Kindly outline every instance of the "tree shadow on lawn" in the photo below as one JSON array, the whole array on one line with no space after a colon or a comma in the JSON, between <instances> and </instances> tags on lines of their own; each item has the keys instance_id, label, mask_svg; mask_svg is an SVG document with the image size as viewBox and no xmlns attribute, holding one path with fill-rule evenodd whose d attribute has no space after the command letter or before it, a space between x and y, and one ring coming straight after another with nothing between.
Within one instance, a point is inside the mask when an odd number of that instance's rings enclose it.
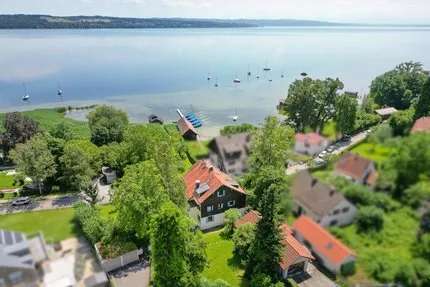
<instances>
[{"instance_id":1,"label":"tree shadow on lawn","mask_svg":"<svg viewBox=\"0 0 430 287\"><path fill-rule=\"evenodd\" d=\"M243 270L245 269L245 265L243 264L241 260L237 255L233 255L231 258L227 259L227 263L232 269L236 271L239 270ZM240 287L247 287L249 286L249 282L248 281L244 276L244 274L243 274L241 275L240 276L241 281L240 283Z\"/></svg>"}]
</instances>

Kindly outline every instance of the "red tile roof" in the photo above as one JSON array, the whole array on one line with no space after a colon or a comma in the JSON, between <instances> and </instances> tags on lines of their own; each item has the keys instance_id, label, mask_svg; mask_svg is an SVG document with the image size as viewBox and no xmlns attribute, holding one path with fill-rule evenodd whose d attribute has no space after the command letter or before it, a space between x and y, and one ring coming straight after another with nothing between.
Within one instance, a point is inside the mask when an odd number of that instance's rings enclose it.
<instances>
[{"instance_id":1,"label":"red tile roof","mask_svg":"<svg viewBox=\"0 0 430 287\"><path fill-rule=\"evenodd\" d=\"M190 171L188 171L184 177L184 179L186 186L186 196L188 200L193 200L199 205L207 199L221 187L225 186L233 190L241 193L246 194L246 193L239 185L235 180L212 165L209 161L201 160L193 165ZM195 192L196 190L196 182L199 182L200 186L207 185L207 190L203 193L199 195Z\"/></svg>"},{"instance_id":2,"label":"red tile roof","mask_svg":"<svg viewBox=\"0 0 430 287\"><path fill-rule=\"evenodd\" d=\"M297 219L293 225L293 229L299 234L308 242L312 245L312 248L316 254L322 256L328 260L333 264L341 264L347 259L351 256L355 256L355 253L347 247L322 227L310 218L306 216L302 216Z\"/></svg>"},{"instance_id":3,"label":"red tile roof","mask_svg":"<svg viewBox=\"0 0 430 287\"><path fill-rule=\"evenodd\" d=\"M261 218L261 216L259 212L254 210L251 210L242 217L235 222L235 227L237 228L243 225L248 223L253 224L257 224L258 222Z\"/></svg>"},{"instance_id":4,"label":"red tile roof","mask_svg":"<svg viewBox=\"0 0 430 287\"><path fill-rule=\"evenodd\" d=\"M319 134L317 133L307 133L305 134L301 133L297 133L295 136L295 140L298 142L303 142L309 144L315 145L319 145L326 140L326 139Z\"/></svg>"},{"instance_id":5,"label":"red tile roof","mask_svg":"<svg viewBox=\"0 0 430 287\"><path fill-rule=\"evenodd\" d=\"M284 247L282 251L280 267L285 270L290 266L296 262L300 258L306 258L312 260L316 259L312 255L308 248L302 244L294 237L291 228L287 224L283 224L281 227L283 239L282 238L282 243Z\"/></svg>"},{"instance_id":6,"label":"red tile roof","mask_svg":"<svg viewBox=\"0 0 430 287\"><path fill-rule=\"evenodd\" d=\"M373 162L370 160L362 157L356 154L351 153L347 153L337 162L335 167L336 171L352 178L357 181L363 179L368 168ZM377 175L370 175L371 177L375 177Z\"/></svg>"},{"instance_id":7,"label":"red tile roof","mask_svg":"<svg viewBox=\"0 0 430 287\"><path fill-rule=\"evenodd\" d=\"M186 118L182 117L178 120L177 124L179 129L179 130L182 136L183 135L189 131L191 131L197 135L198 133L192 124Z\"/></svg>"},{"instance_id":8,"label":"red tile roof","mask_svg":"<svg viewBox=\"0 0 430 287\"><path fill-rule=\"evenodd\" d=\"M424 132L430 132L430 117L423 117L416 120L411 130L411 133Z\"/></svg>"}]
</instances>

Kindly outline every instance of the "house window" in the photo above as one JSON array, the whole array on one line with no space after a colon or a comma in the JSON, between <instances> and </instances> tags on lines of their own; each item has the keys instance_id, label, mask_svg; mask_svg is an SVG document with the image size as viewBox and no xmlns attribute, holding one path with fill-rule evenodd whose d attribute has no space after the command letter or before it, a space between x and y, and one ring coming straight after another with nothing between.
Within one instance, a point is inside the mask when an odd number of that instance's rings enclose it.
<instances>
[{"instance_id":1,"label":"house window","mask_svg":"<svg viewBox=\"0 0 430 287\"><path fill-rule=\"evenodd\" d=\"M213 216L209 216L209 218L208 216L206 220L209 224L209 222L213 222L214 220Z\"/></svg>"},{"instance_id":2,"label":"house window","mask_svg":"<svg viewBox=\"0 0 430 287\"><path fill-rule=\"evenodd\" d=\"M213 210L213 205L209 205L211 206L207 206L207 212L212 212Z\"/></svg>"},{"instance_id":3,"label":"house window","mask_svg":"<svg viewBox=\"0 0 430 287\"><path fill-rule=\"evenodd\" d=\"M225 190L220 190L217 192L217 196L220 197L226 196L225 195Z\"/></svg>"},{"instance_id":4,"label":"house window","mask_svg":"<svg viewBox=\"0 0 430 287\"><path fill-rule=\"evenodd\" d=\"M218 209L223 209L224 207L224 203L219 203L218 205Z\"/></svg>"},{"instance_id":5,"label":"house window","mask_svg":"<svg viewBox=\"0 0 430 287\"><path fill-rule=\"evenodd\" d=\"M233 207L235 204L235 200L231 200L233 201L229 201L228 204L229 207Z\"/></svg>"},{"instance_id":6,"label":"house window","mask_svg":"<svg viewBox=\"0 0 430 287\"><path fill-rule=\"evenodd\" d=\"M337 220L333 220L330 222L330 226L334 226L337 225L338 221Z\"/></svg>"},{"instance_id":7,"label":"house window","mask_svg":"<svg viewBox=\"0 0 430 287\"><path fill-rule=\"evenodd\" d=\"M14 272L9 275L10 283L11 281L12 285L20 283L22 280L22 272Z\"/></svg>"},{"instance_id":8,"label":"house window","mask_svg":"<svg viewBox=\"0 0 430 287\"><path fill-rule=\"evenodd\" d=\"M342 212L343 210L343 213L347 213L349 211L349 207L344 207L346 208L343 208Z\"/></svg>"},{"instance_id":9,"label":"house window","mask_svg":"<svg viewBox=\"0 0 430 287\"><path fill-rule=\"evenodd\" d=\"M334 210L333 214L336 215L340 213L340 210L336 209L337 210Z\"/></svg>"}]
</instances>

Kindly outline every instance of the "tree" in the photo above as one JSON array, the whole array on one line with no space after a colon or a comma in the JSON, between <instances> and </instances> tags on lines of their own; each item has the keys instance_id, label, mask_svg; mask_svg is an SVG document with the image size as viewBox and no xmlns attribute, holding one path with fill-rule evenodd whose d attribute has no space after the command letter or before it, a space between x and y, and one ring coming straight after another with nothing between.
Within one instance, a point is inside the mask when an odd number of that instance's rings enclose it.
<instances>
[{"instance_id":1,"label":"tree","mask_svg":"<svg viewBox=\"0 0 430 287\"><path fill-rule=\"evenodd\" d=\"M314 80L308 77L307 77L302 80L297 80L290 85L285 103L282 107L284 112L288 117L289 122L294 126L297 131L303 131L308 127L314 130L321 130L326 122L330 119L334 117L335 109L335 104L338 91L343 89L343 83L338 79Z\"/></svg>"},{"instance_id":2,"label":"tree","mask_svg":"<svg viewBox=\"0 0 430 287\"><path fill-rule=\"evenodd\" d=\"M66 141L71 140L75 137L74 136L71 125L65 121L62 121L58 123L54 125L54 126L49 132L53 137L65 140Z\"/></svg>"},{"instance_id":3,"label":"tree","mask_svg":"<svg viewBox=\"0 0 430 287\"><path fill-rule=\"evenodd\" d=\"M63 184L72 188L78 191L87 187L88 183L96 176L102 167L101 161L100 152L97 146L86 140L73 140L67 142L64 147L64 154L60 159L61 165L61 169L63 173L61 180Z\"/></svg>"},{"instance_id":4,"label":"tree","mask_svg":"<svg viewBox=\"0 0 430 287\"><path fill-rule=\"evenodd\" d=\"M158 215L154 217L151 227L151 245L153 278L154 286L161 287L184 287L193 286L196 282L200 281L199 274L203 269L205 265L205 258L200 258L197 268L191 264L196 263L194 258L190 260L190 244L195 240L195 236L191 231L191 222L181 209L170 202L165 202L162 206Z\"/></svg>"},{"instance_id":5,"label":"tree","mask_svg":"<svg viewBox=\"0 0 430 287\"><path fill-rule=\"evenodd\" d=\"M127 167L123 177L115 188L113 199L113 203L117 211L119 224L127 231L134 232L138 239L147 239L149 235L150 223L153 217L157 215L162 204L169 200L168 195L163 185L161 175L153 160L149 160Z\"/></svg>"},{"instance_id":6,"label":"tree","mask_svg":"<svg viewBox=\"0 0 430 287\"><path fill-rule=\"evenodd\" d=\"M413 264L418 280L418 282L417 286L423 287L428 286L430 286L430 262L422 258L417 258L412 261L412 266Z\"/></svg>"},{"instance_id":7,"label":"tree","mask_svg":"<svg viewBox=\"0 0 430 287\"><path fill-rule=\"evenodd\" d=\"M423 179L424 180L421 180L415 184L407 188L404 193L405 197L405 202L409 205L414 208L418 208L424 203L430 200L430 183L427 178L427 180Z\"/></svg>"},{"instance_id":8,"label":"tree","mask_svg":"<svg viewBox=\"0 0 430 287\"><path fill-rule=\"evenodd\" d=\"M415 113L414 118L415 120L422 117L430 115L430 78L428 78L423 87L423 89L420 96L419 97L417 104L415 108Z\"/></svg>"},{"instance_id":9,"label":"tree","mask_svg":"<svg viewBox=\"0 0 430 287\"><path fill-rule=\"evenodd\" d=\"M366 206L368 207L364 207L360 208L356 219L357 225L358 230L362 232L375 231L379 231L383 228L384 222L384 214L382 210L378 208L371 206Z\"/></svg>"},{"instance_id":10,"label":"tree","mask_svg":"<svg viewBox=\"0 0 430 287\"><path fill-rule=\"evenodd\" d=\"M282 287L286 286L282 283L280 282L273 283L271 277L262 273L258 273L260 274L256 274L252 279L250 283L250 287Z\"/></svg>"},{"instance_id":11,"label":"tree","mask_svg":"<svg viewBox=\"0 0 430 287\"><path fill-rule=\"evenodd\" d=\"M414 268L415 267L410 264L402 264L400 268L398 270L395 276L395 279L396 283L400 283L402 285L400 286L409 287L415 287L418 285L417 282L418 281L416 273Z\"/></svg>"},{"instance_id":12,"label":"tree","mask_svg":"<svg viewBox=\"0 0 430 287\"><path fill-rule=\"evenodd\" d=\"M428 233L424 234L423 234L416 243L415 250L417 255L423 258L425 258L429 259L430 257L430 234Z\"/></svg>"},{"instance_id":13,"label":"tree","mask_svg":"<svg viewBox=\"0 0 430 287\"><path fill-rule=\"evenodd\" d=\"M212 281L210 281L205 278L203 278L200 286L198 287L230 287L232 286L223 280L219 279Z\"/></svg>"},{"instance_id":14,"label":"tree","mask_svg":"<svg viewBox=\"0 0 430 287\"><path fill-rule=\"evenodd\" d=\"M99 146L108 144L114 142L121 142L123 138L124 131L128 124L128 118L126 113L111 106L102 105L98 107L88 115L89 125L91 132L91 141L95 144Z\"/></svg>"},{"instance_id":15,"label":"tree","mask_svg":"<svg viewBox=\"0 0 430 287\"><path fill-rule=\"evenodd\" d=\"M33 183L37 184L40 194L42 194L42 184L47 178L55 174L56 170L54 159L48 148L48 145L41 134L31 139L24 144L18 144L14 150L12 150L11 155L12 160L17 164L17 171L31 178Z\"/></svg>"},{"instance_id":16,"label":"tree","mask_svg":"<svg viewBox=\"0 0 430 287\"><path fill-rule=\"evenodd\" d=\"M390 106L399 109L406 109L410 107L413 101L417 99L422 90L424 83L427 78L427 76L423 69L422 64L411 62L407 62L399 65L393 70L387 72L382 75L375 78L372 82L370 90L370 94L374 98L375 102L381 106Z\"/></svg>"},{"instance_id":17,"label":"tree","mask_svg":"<svg viewBox=\"0 0 430 287\"><path fill-rule=\"evenodd\" d=\"M7 113L5 117L4 124L4 128L5 132L1 135L2 141L2 146L5 157L7 157L11 149L15 148L16 145L20 143L24 143L39 132L39 128L37 122L27 117L22 114L17 112Z\"/></svg>"},{"instance_id":18,"label":"tree","mask_svg":"<svg viewBox=\"0 0 430 287\"><path fill-rule=\"evenodd\" d=\"M253 125L245 123L244 123L240 125L229 125L225 126L220 130L220 134L223 136L225 136L242 133L250 133L256 130L257 128Z\"/></svg>"},{"instance_id":19,"label":"tree","mask_svg":"<svg viewBox=\"0 0 430 287\"><path fill-rule=\"evenodd\" d=\"M393 134L395 136L406 136L411 128L413 123L413 116L414 112L411 108L410 110L400 111L391 116L389 123L391 128L392 128Z\"/></svg>"},{"instance_id":20,"label":"tree","mask_svg":"<svg viewBox=\"0 0 430 287\"><path fill-rule=\"evenodd\" d=\"M349 134L353 132L355 128L356 117L357 111L357 105L358 107L357 99L347 94L344 94L336 98L336 112L335 116L336 126L337 131L342 134Z\"/></svg>"},{"instance_id":21,"label":"tree","mask_svg":"<svg viewBox=\"0 0 430 287\"><path fill-rule=\"evenodd\" d=\"M250 253L250 249L254 241L255 237L255 230L256 226L250 223L246 223L246 224L239 226L235 231L233 235L234 251L233 251L236 258L240 259L242 263L246 265L249 259Z\"/></svg>"},{"instance_id":22,"label":"tree","mask_svg":"<svg viewBox=\"0 0 430 287\"><path fill-rule=\"evenodd\" d=\"M260 171L260 175L257 180L254 192L256 198L257 206L262 218L257 224L256 228L255 239L250 249L250 253L248 263L246 266L246 274L249 279L258 274L263 274L269 276L274 283L277 279L282 246L278 220L279 196L279 179L286 177L281 175L283 170L278 170L269 167L265 167Z\"/></svg>"},{"instance_id":23,"label":"tree","mask_svg":"<svg viewBox=\"0 0 430 287\"><path fill-rule=\"evenodd\" d=\"M224 228L222 232L222 235L229 239L233 236L234 230L234 225L236 221L240 218L241 214L239 210L234 208L232 209L230 209L225 212L225 223Z\"/></svg>"},{"instance_id":24,"label":"tree","mask_svg":"<svg viewBox=\"0 0 430 287\"><path fill-rule=\"evenodd\" d=\"M261 167L270 166L283 169L287 161L288 151L292 142L294 131L288 127L282 124L274 117L267 117L262 128L258 129L252 139L251 147L250 166L251 171L258 171Z\"/></svg>"}]
</instances>

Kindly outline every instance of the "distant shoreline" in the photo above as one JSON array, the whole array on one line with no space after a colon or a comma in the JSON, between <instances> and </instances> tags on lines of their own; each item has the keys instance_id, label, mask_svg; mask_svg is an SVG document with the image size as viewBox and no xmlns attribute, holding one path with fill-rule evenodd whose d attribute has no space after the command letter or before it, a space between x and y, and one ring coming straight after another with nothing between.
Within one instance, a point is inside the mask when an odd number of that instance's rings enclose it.
<instances>
[{"instance_id":1,"label":"distant shoreline","mask_svg":"<svg viewBox=\"0 0 430 287\"><path fill-rule=\"evenodd\" d=\"M221 19L187 18L131 18L96 16L67 16L33 15L18 14L14 15L0 15L0 30L11 29L23 30L24 29L166 29L215 28L246 28L269 27L407 27L430 27L430 24L413 24L405 25L383 24L369 24L341 23L309 20L287 19Z\"/></svg>"}]
</instances>

